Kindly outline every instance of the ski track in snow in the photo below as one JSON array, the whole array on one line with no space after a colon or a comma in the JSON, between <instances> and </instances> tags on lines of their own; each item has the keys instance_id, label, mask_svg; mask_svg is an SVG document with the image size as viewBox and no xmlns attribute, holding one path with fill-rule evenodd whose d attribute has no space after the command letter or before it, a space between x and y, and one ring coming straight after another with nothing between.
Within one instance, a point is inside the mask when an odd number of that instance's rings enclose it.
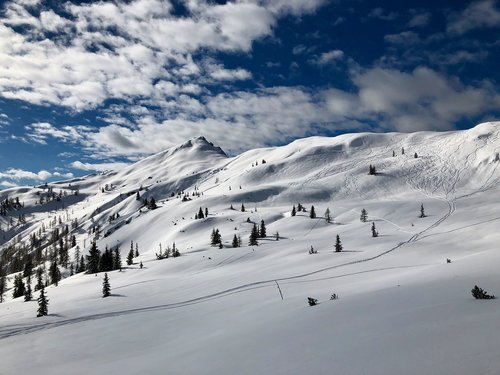
<instances>
[{"instance_id":1,"label":"ski track in snow","mask_svg":"<svg viewBox=\"0 0 500 375\"><path fill-rule=\"evenodd\" d=\"M258 288L273 287L276 281L286 281L299 279L337 269L344 267L367 262L377 259L395 251L403 246L419 240L422 234L434 229L442 223L454 212L455 208L454 201L449 201L449 209L444 216L428 227L412 236L406 241L400 242L395 246L374 256L335 265L296 275L247 283L242 285L209 294L184 301L167 304L103 313L84 316L52 322L27 326L17 327L12 329L6 328L0 329L0 340L19 335L32 333L42 330L55 328L68 325L81 323L94 320L116 317L124 315L179 308L211 300L215 298L219 298L236 293L240 293ZM394 266L386 269L381 268L365 271L359 271L362 273L394 269ZM333 276L330 278L350 276L358 273L350 273L345 275ZM215 266L221 266L229 257Z\"/></svg>"}]
</instances>

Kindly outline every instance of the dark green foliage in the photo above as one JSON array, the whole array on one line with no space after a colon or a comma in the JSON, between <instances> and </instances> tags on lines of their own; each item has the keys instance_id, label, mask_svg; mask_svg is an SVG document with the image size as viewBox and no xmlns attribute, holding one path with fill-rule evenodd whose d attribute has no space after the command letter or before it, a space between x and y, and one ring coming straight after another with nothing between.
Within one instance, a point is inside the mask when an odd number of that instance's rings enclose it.
<instances>
[{"instance_id":1,"label":"dark green foliage","mask_svg":"<svg viewBox=\"0 0 500 375\"><path fill-rule=\"evenodd\" d=\"M17 275L16 275L14 279L13 294L13 298L17 298L24 295L25 291L25 285L23 281L22 276L21 274Z\"/></svg>"},{"instance_id":2,"label":"dark green foliage","mask_svg":"<svg viewBox=\"0 0 500 375\"><path fill-rule=\"evenodd\" d=\"M113 262L113 269L116 270L121 270L122 266L121 256L120 253L119 246L117 246L114 251Z\"/></svg>"},{"instance_id":3,"label":"dark green foliage","mask_svg":"<svg viewBox=\"0 0 500 375\"><path fill-rule=\"evenodd\" d=\"M220 242L221 244L221 236L219 230L214 228L211 235L211 246L217 246Z\"/></svg>"},{"instance_id":4,"label":"dark green foliage","mask_svg":"<svg viewBox=\"0 0 500 375\"><path fill-rule=\"evenodd\" d=\"M335 252L341 252L343 249L342 243L341 242L340 237L338 234L336 237L335 250Z\"/></svg>"},{"instance_id":5,"label":"dark green foliage","mask_svg":"<svg viewBox=\"0 0 500 375\"><path fill-rule=\"evenodd\" d=\"M37 312L37 317L45 316L48 315L48 307L49 301L46 297L44 288L43 286L40 292L40 296L38 298L38 304L39 306Z\"/></svg>"},{"instance_id":6,"label":"dark green foliage","mask_svg":"<svg viewBox=\"0 0 500 375\"><path fill-rule=\"evenodd\" d=\"M208 217L208 208L205 208L205 217Z\"/></svg>"},{"instance_id":7,"label":"dark green foliage","mask_svg":"<svg viewBox=\"0 0 500 375\"><path fill-rule=\"evenodd\" d=\"M36 274L37 282L34 289L35 289L35 291L39 290L44 287L43 280L43 269L42 267L38 267L36 270Z\"/></svg>"},{"instance_id":8,"label":"dark green foliage","mask_svg":"<svg viewBox=\"0 0 500 375\"><path fill-rule=\"evenodd\" d=\"M376 169L376 167L370 164L369 169L369 175L375 175L377 174Z\"/></svg>"},{"instance_id":9,"label":"dark green foliage","mask_svg":"<svg viewBox=\"0 0 500 375\"><path fill-rule=\"evenodd\" d=\"M254 223L249 239L249 246L256 246L258 245L259 231L256 224Z\"/></svg>"},{"instance_id":10,"label":"dark green foliage","mask_svg":"<svg viewBox=\"0 0 500 375\"><path fill-rule=\"evenodd\" d=\"M87 273L95 273L99 272L100 251L98 250L96 242L94 242L96 241L92 242L91 248L89 252L89 255L86 256L87 260L87 266L86 264Z\"/></svg>"},{"instance_id":11,"label":"dark green foliage","mask_svg":"<svg viewBox=\"0 0 500 375\"><path fill-rule=\"evenodd\" d=\"M49 275L51 282L51 284L55 284L56 287L61 279L61 274L57 264L57 262L55 259L51 264L49 270Z\"/></svg>"},{"instance_id":12,"label":"dark green foliage","mask_svg":"<svg viewBox=\"0 0 500 375\"><path fill-rule=\"evenodd\" d=\"M308 302L309 306L313 306L317 305L318 301L317 299L310 297L306 298L308 299Z\"/></svg>"},{"instance_id":13,"label":"dark green foliage","mask_svg":"<svg viewBox=\"0 0 500 375\"><path fill-rule=\"evenodd\" d=\"M259 237L261 238L265 238L267 236L265 223L264 220L261 220L260 228L259 233Z\"/></svg>"},{"instance_id":14,"label":"dark green foliage","mask_svg":"<svg viewBox=\"0 0 500 375\"><path fill-rule=\"evenodd\" d=\"M360 221L364 223L365 221L366 223L368 215L366 209L363 208L361 212L360 219Z\"/></svg>"},{"instance_id":15,"label":"dark green foliage","mask_svg":"<svg viewBox=\"0 0 500 375\"><path fill-rule=\"evenodd\" d=\"M313 205L312 204L310 211L310 215L308 216L312 219L315 219L316 217L315 209Z\"/></svg>"},{"instance_id":16,"label":"dark green foliage","mask_svg":"<svg viewBox=\"0 0 500 375\"><path fill-rule=\"evenodd\" d=\"M4 302L3 301L3 296L6 290L6 277L4 275L0 275L0 303Z\"/></svg>"},{"instance_id":17,"label":"dark green foliage","mask_svg":"<svg viewBox=\"0 0 500 375\"><path fill-rule=\"evenodd\" d=\"M296 216L296 209L294 204L291 212L291 216L293 217Z\"/></svg>"},{"instance_id":18,"label":"dark green foliage","mask_svg":"<svg viewBox=\"0 0 500 375\"><path fill-rule=\"evenodd\" d=\"M24 301L27 302L32 300L32 292L31 283L31 279L29 276L26 283L26 288L24 296Z\"/></svg>"},{"instance_id":19,"label":"dark green foliage","mask_svg":"<svg viewBox=\"0 0 500 375\"><path fill-rule=\"evenodd\" d=\"M331 223L332 221L331 213L329 208L327 208L324 215L325 220L327 223Z\"/></svg>"},{"instance_id":20,"label":"dark green foliage","mask_svg":"<svg viewBox=\"0 0 500 375\"><path fill-rule=\"evenodd\" d=\"M496 297L493 295L488 295L487 292L475 285L471 292L475 299L493 299Z\"/></svg>"},{"instance_id":21,"label":"dark green foliage","mask_svg":"<svg viewBox=\"0 0 500 375\"><path fill-rule=\"evenodd\" d=\"M243 203L241 206L241 212L245 212L245 207Z\"/></svg>"},{"instance_id":22,"label":"dark green foliage","mask_svg":"<svg viewBox=\"0 0 500 375\"><path fill-rule=\"evenodd\" d=\"M425 205L421 204L420 212L420 216L418 217L422 218L426 217L425 210L424 211L424 206Z\"/></svg>"},{"instance_id":23,"label":"dark green foliage","mask_svg":"<svg viewBox=\"0 0 500 375\"><path fill-rule=\"evenodd\" d=\"M172 257L179 257L181 255L177 247L176 246L175 242L174 241L172 248Z\"/></svg>"},{"instance_id":24,"label":"dark green foliage","mask_svg":"<svg viewBox=\"0 0 500 375\"><path fill-rule=\"evenodd\" d=\"M84 256L82 255L80 259L79 266L77 270L77 273L80 273L85 271L86 270L85 259L84 261Z\"/></svg>"},{"instance_id":25,"label":"dark green foliage","mask_svg":"<svg viewBox=\"0 0 500 375\"><path fill-rule=\"evenodd\" d=\"M198 219L203 219L205 217L203 211L201 207L200 206L197 216Z\"/></svg>"},{"instance_id":26,"label":"dark green foliage","mask_svg":"<svg viewBox=\"0 0 500 375\"><path fill-rule=\"evenodd\" d=\"M372 231L372 237L378 237L378 231L376 229L375 224L376 223L372 222L371 233Z\"/></svg>"},{"instance_id":27,"label":"dark green foliage","mask_svg":"<svg viewBox=\"0 0 500 375\"><path fill-rule=\"evenodd\" d=\"M113 270L113 252L106 246L105 250L102 254L100 258L99 267L99 272L107 272Z\"/></svg>"},{"instance_id":28,"label":"dark green foliage","mask_svg":"<svg viewBox=\"0 0 500 375\"><path fill-rule=\"evenodd\" d=\"M236 234L234 234L232 242L232 247L235 248L239 247L239 243L238 238Z\"/></svg>"},{"instance_id":29,"label":"dark green foliage","mask_svg":"<svg viewBox=\"0 0 500 375\"><path fill-rule=\"evenodd\" d=\"M102 288L103 298L107 297L111 295L111 289L108 276L106 272L104 275L103 284Z\"/></svg>"}]
</instances>

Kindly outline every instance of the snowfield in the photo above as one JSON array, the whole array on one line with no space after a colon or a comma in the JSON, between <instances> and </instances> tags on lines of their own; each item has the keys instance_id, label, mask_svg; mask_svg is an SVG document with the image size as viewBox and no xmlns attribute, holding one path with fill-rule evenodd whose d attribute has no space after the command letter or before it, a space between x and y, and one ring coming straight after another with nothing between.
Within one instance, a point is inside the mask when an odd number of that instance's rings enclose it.
<instances>
[{"instance_id":1,"label":"snowfield","mask_svg":"<svg viewBox=\"0 0 500 375\"><path fill-rule=\"evenodd\" d=\"M29 244L31 234L45 226L48 233L77 219L79 227L72 232L85 255L95 235L88 230L99 223L102 236L96 241L99 249L120 245L123 270L108 272L113 296L101 298L103 273L70 275L66 268L61 283L45 288L49 301L49 316L36 318L38 291L31 302L12 298L13 273L8 276L8 289L0 306L0 374L293 374L398 375L403 374L500 375L499 335L500 329L500 300L474 300L470 291L476 284L493 294L500 295L500 200L500 122L489 122L465 131L342 135L334 138L314 137L298 140L282 147L255 149L232 158L201 136L120 170L49 184L55 192L67 192L60 201L37 204L46 187L22 187L0 191L0 199L18 197L25 207L0 217L3 252L8 244ZM256 246L247 246L253 223L266 222L267 236ZM181 257L157 260L155 254L175 242ZM131 241L138 243L140 254L129 267L125 262ZM217 227L222 235L223 248L210 246L210 234ZM154 197L159 207L151 211L135 198L138 190L142 199ZM308 210L291 217L291 208L300 202ZM344 251L334 252L335 236L340 235ZM208 218L194 219L200 207L209 211ZM242 247L232 248L233 235L241 235ZM7 224L24 213L27 224ZM328 207L334 220L327 224L323 214ZM360 222L361 209L368 211L368 221ZM309 307L307 297L317 298L318 305ZM377 175L368 175L369 164L376 166ZM370 236L373 222L380 236ZM318 218L308 217L313 204ZM421 203L427 216L419 218ZM107 218L118 213L120 217L110 222ZM182 190L191 200L182 201ZM312 245L318 254L308 254ZM329 300L333 292L340 298Z\"/></svg>"}]
</instances>

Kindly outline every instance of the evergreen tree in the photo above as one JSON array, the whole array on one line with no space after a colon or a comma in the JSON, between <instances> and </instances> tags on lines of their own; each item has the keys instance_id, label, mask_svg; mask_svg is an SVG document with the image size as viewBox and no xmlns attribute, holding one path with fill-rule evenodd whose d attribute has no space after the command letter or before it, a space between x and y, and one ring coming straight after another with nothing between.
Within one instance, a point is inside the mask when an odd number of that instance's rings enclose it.
<instances>
[{"instance_id":1,"label":"evergreen tree","mask_svg":"<svg viewBox=\"0 0 500 375\"><path fill-rule=\"evenodd\" d=\"M99 270L99 266L100 252L97 247L97 245L95 241L93 241L89 253L90 254L86 256L87 260L87 266L86 264L87 273L91 274L92 273L97 273Z\"/></svg>"},{"instance_id":2,"label":"evergreen tree","mask_svg":"<svg viewBox=\"0 0 500 375\"><path fill-rule=\"evenodd\" d=\"M241 206L241 212L245 212L245 207L243 203Z\"/></svg>"},{"instance_id":3,"label":"evergreen tree","mask_svg":"<svg viewBox=\"0 0 500 375\"><path fill-rule=\"evenodd\" d=\"M291 212L291 216L293 217L296 216L296 209L294 204Z\"/></svg>"},{"instance_id":4,"label":"evergreen tree","mask_svg":"<svg viewBox=\"0 0 500 375\"><path fill-rule=\"evenodd\" d=\"M181 255L177 247L176 246L175 242L174 241L172 248L172 257L179 257ZM220 243L221 246L222 244L222 242L218 242Z\"/></svg>"},{"instance_id":5,"label":"evergreen tree","mask_svg":"<svg viewBox=\"0 0 500 375\"><path fill-rule=\"evenodd\" d=\"M108 276L106 272L104 275L103 284L102 288L103 298L110 296L111 292L111 289Z\"/></svg>"},{"instance_id":6,"label":"evergreen tree","mask_svg":"<svg viewBox=\"0 0 500 375\"><path fill-rule=\"evenodd\" d=\"M61 279L61 274L58 267L56 259L54 259L54 260L51 264L49 270L49 275L51 280L51 284L55 284L55 286L58 286L58 283Z\"/></svg>"},{"instance_id":7,"label":"evergreen tree","mask_svg":"<svg viewBox=\"0 0 500 375\"><path fill-rule=\"evenodd\" d=\"M199 211L197 215L198 220L199 219L203 219L204 218L204 214L202 209L200 206Z\"/></svg>"},{"instance_id":8,"label":"evergreen tree","mask_svg":"<svg viewBox=\"0 0 500 375\"><path fill-rule=\"evenodd\" d=\"M24 265L23 276L24 277L28 277L28 278L32 276L32 272L33 264L31 255L28 255L26 261Z\"/></svg>"},{"instance_id":9,"label":"evergreen tree","mask_svg":"<svg viewBox=\"0 0 500 375\"><path fill-rule=\"evenodd\" d=\"M239 247L238 238L236 234L234 234L232 242L232 247L235 248Z\"/></svg>"},{"instance_id":10,"label":"evergreen tree","mask_svg":"<svg viewBox=\"0 0 500 375\"><path fill-rule=\"evenodd\" d=\"M79 267L77 271L77 273L85 272L86 268L84 257L82 254L80 259L79 266Z\"/></svg>"},{"instance_id":11,"label":"evergreen tree","mask_svg":"<svg viewBox=\"0 0 500 375\"><path fill-rule=\"evenodd\" d=\"M137 190L136 196L136 200L139 201L141 197L140 196L139 190L138 192Z\"/></svg>"},{"instance_id":12,"label":"evergreen tree","mask_svg":"<svg viewBox=\"0 0 500 375\"><path fill-rule=\"evenodd\" d=\"M395 157L396 156L395 152L393 149L392 156Z\"/></svg>"},{"instance_id":13,"label":"evergreen tree","mask_svg":"<svg viewBox=\"0 0 500 375\"><path fill-rule=\"evenodd\" d=\"M43 288L44 284L43 283L43 271L42 267L38 267L36 271L36 274L37 282L34 289L36 291L42 288Z\"/></svg>"},{"instance_id":14,"label":"evergreen tree","mask_svg":"<svg viewBox=\"0 0 500 375\"><path fill-rule=\"evenodd\" d=\"M205 208L205 217L208 217L208 208Z\"/></svg>"},{"instance_id":15,"label":"evergreen tree","mask_svg":"<svg viewBox=\"0 0 500 375\"><path fill-rule=\"evenodd\" d=\"M254 223L249 239L249 246L257 246L258 244L259 231L256 224Z\"/></svg>"},{"instance_id":16,"label":"evergreen tree","mask_svg":"<svg viewBox=\"0 0 500 375\"><path fill-rule=\"evenodd\" d=\"M426 217L423 202L421 205L420 212L420 216L418 217L422 218Z\"/></svg>"},{"instance_id":17,"label":"evergreen tree","mask_svg":"<svg viewBox=\"0 0 500 375\"><path fill-rule=\"evenodd\" d=\"M361 222L365 223L367 220L368 215L366 209L363 208L361 212L360 219Z\"/></svg>"},{"instance_id":18,"label":"evergreen tree","mask_svg":"<svg viewBox=\"0 0 500 375\"><path fill-rule=\"evenodd\" d=\"M376 175L376 168L375 166L370 164L369 169L369 175Z\"/></svg>"},{"instance_id":19,"label":"evergreen tree","mask_svg":"<svg viewBox=\"0 0 500 375\"><path fill-rule=\"evenodd\" d=\"M332 220L331 213L329 208L327 208L324 215L325 219L325 220L327 223L331 223Z\"/></svg>"},{"instance_id":20,"label":"evergreen tree","mask_svg":"<svg viewBox=\"0 0 500 375\"><path fill-rule=\"evenodd\" d=\"M26 290L24 296L24 301L27 302L31 301L32 299L31 279L31 277L28 277L26 284Z\"/></svg>"},{"instance_id":21,"label":"evergreen tree","mask_svg":"<svg viewBox=\"0 0 500 375\"><path fill-rule=\"evenodd\" d=\"M378 231L377 231L375 226L375 222L372 222L371 233L372 231L372 237L378 237Z\"/></svg>"},{"instance_id":22,"label":"evergreen tree","mask_svg":"<svg viewBox=\"0 0 500 375\"><path fill-rule=\"evenodd\" d=\"M336 237L335 250L335 252L341 252L343 249L342 243L341 242L340 237L338 234Z\"/></svg>"},{"instance_id":23,"label":"evergreen tree","mask_svg":"<svg viewBox=\"0 0 500 375\"><path fill-rule=\"evenodd\" d=\"M119 246L117 246L114 251L113 264L113 270L121 270L122 266L121 256L120 253Z\"/></svg>"},{"instance_id":24,"label":"evergreen tree","mask_svg":"<svg viewBox=\"0 0 500 375\"><path fill-rule=\"evenodd\" d=\"M214 228L211 235L211 246L215 246L221 243L221 236L219 230Z\"/></svg>"},{"instance_id":25,"label":"evergreen tree","mask_svg":"<svg viewBox=\"0 0 500 375\"><path fill-rule=\"evenodd\" d=\"M135 246L135 257L138 257L140 255L139 252L138 244L136 241Z\"/></svg>"},{"instance_id":26,"label":"evergreen tree","mask_svg":"<svg viewBox=\"0 0 500 375\"><path fill-rule=\"evenodd\" d=\"M302 203L298 203L297 207L297 211L300 212L302 211L303 207L301 204Z\"/></svg>"},{"instance_id":27,"label":"evergreen tree","mask_svg":"<svg viewBox=\"0 0 500 375\"><path fill-rule=\"evenodd\" d=\"M264 220L261 220L259 235L260 238L265 238L267 236L265 223Z\"/></svg>"},{"instance_id":28,"label":"evergreen tree","mask_svg":"<svg viewBox=\"0 0 500 375\"><path fill-rule=\"evenodd\" d=\"M3 296L6 290L6 279L5 275L1 274L1 269L0 271L0 303L4 302L3 301Z\"/></svg>"},{"instance_id":29,"label":"evergreen tree","mask_svg":"<svg viewBox=\"0 0 500 375\"><path fill-rule=\"evenodd\" d=\"M405 151L403 146L401 150L401 151L404 156L405 152Z\"/></svg>"},{"instance_id":30,"label":"evergreen tree","mask_svg":"<svg viewBox=\"0 0 500 375\"><path fill-rule=\"evenodd\" d=\"M127 256L127 265L129 265L129 266L133 264L134 252L132 246Z\"/></svg>"},{"instance_id":31,"label":"evergreen tree","mask_svg":"<svg viewBox=\"0 0 500 375\"><path fill-rule=\"evenodd\" d=\"M39 298L38 299L38 304L39 306L37 312L37 317L45 316L48 315L48 307L49 301L46 297L44 287L42 287Z\"/></svg>"},{"instance_id":32,"label":"evergreen tree","mask_svg":"<svg viewBox=\"0 0 500 375\"><path fill-rule=\"evenodd\" d=\"M312 219L315 219L316 217L315 209L314 206L311 206L310 213L309 217Z\"/></svg>"},{"instance_id":33,"label":"evergreen tree","mask_svg":"<svg viewBox=\"0 0 500 375\"><path fill-rule=\"evenodd\" d=\"M105 250L102 254L100 258L99 268L99 272L107 272L113 270L113 252L106 246Z\"/></svg>"},{"instance_id":34,"label":"evergreen tree","mask_svg":"<svg viewBox=\"0 0 500 375\"><path fill-rule=\"evenodd\" d=\"M16 275L14 279L13 294L13 298L17 298L24 295L25 293L25 285L23 281L22 276L21 274L17 275Z\"/></svg>"}]
</instances>

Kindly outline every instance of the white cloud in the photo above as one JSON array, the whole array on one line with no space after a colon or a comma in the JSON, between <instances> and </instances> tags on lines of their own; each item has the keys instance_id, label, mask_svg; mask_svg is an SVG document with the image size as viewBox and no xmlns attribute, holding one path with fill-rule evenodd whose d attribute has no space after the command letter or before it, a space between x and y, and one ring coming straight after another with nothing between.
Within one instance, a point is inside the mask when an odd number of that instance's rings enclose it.
<instances>
[{"instance_id":1,"label":"white cloud","mask_svg":"<svg viewBox=\"0 0 500 375\"><path fill-rule=\"evenodd\" d=\"M0 172L0 178L4 178L16 181L23 180L28 179L26 180L31 180L44 181L52 177L52 173L45 170L42 170L37 173L20 169L10 168L3 172Z\"/></svg>"},{"instance_id":2,"label":"white cloud","mask_svg":"<svg viewBox=\"0 0 500 375\"><path fill-rule=\"evenodd\" d=\"M228 52L249 52L255 40L273 35L273 27L279 18L291 14L297 16L314 11L325 2L321 0L274 0L229 2L225 4L191 0L187 4L189 13L182 17L171 14L172 4L167 0L135 0L128 2L93 2L81 4L65 3L65 13L57 13L53 10L43 10L38 13L27 10L31 5L10 1L4 5L5 11L0 19L0 96L11 99L17 99L35 104L56 104L80 111L97 107L109 98L131 100L150 97L161 103L162 87L155 84L159 81L168 81L178 85L196 84L201 81L220 80L245 80L252 77L247 70L240 68L229 69L216 62L221 68L214 71L202 69L193 55L202 49ZM59 33L56 39L49 33ZM10 26L24 26L20 30Z\"/></svg>"},{"instance_id":3,"label":"white cloud","mask_svg":"<svg viewBox=\"0 0 500 375\"><path fill-rule=\"evenodd\" d=\"M447 31L453 34L463 34L473 29L479 28L496 27L500 27L500 10L495 7L496 3L495 0L479 0L471 3L461 12L453 13L448 20Z\"/></svg>"},{"instance_id":4,"label":"white cloud","mask_svg":"<svg viewBox=\"0 0 500 375\"><path fill-rule=\"evenodd\" d=\"M323 53L314 59L313 59L309 62L319 65L327 65L333 63L334 61L341 60L344 56L344 52L341 50L334 50L327 52Z\"/></svg>"},{"instance_id":5,"label":"white cloud","mask_svg":"<svg viewBox=\"0 0 500 375\"><path fill-rule=\"evenodd\" d=\"M415 44L420 42L420 38L419 38L418 34L412 31L406 31L396 34L391 34L384 36L384 40L387 42L394 44L400 44L404 46Z\"/></svg>"},{"instance_id":6,"label":"white cloud","mask_svg":"<svg viewBox=\"0 0 500 375\"><path fill-rule=\"evenodd\" d=\"M19 186L15 183L8 181L1 181L0 184L0 186L2 186L6 188L11 188Z\"/></svg>"},{"instance_id":7,"label":"white cloud","mask_svg":"<svg viewBox=\"0 0 500 375\"><path fill-rule=\"evenodd\" d=\"M411 11L410 9L411 18L407 25L410 27L422 27L427 26L431 18L431 14L429 12L425 11L420 11L412 9Z\"/></svg>"}]
</instances>

